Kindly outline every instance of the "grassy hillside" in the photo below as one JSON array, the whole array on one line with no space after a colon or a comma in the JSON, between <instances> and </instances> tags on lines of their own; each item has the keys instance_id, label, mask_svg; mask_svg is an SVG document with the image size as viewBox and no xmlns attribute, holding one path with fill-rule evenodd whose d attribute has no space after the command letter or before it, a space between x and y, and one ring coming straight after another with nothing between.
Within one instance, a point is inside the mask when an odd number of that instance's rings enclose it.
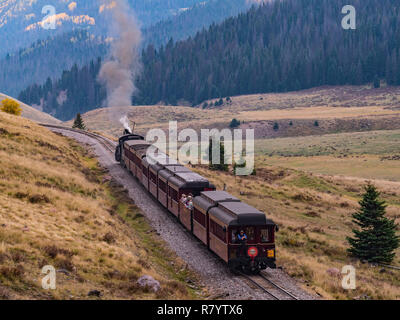
<instances>
[{"instance_id":1,"label":"grassy hillside","mask_svg":"<svg viewBox=\"0 0 400 320\"><path fill-rule=\"evenodd\" d=\"M160 298L185 299L194 297L195 292L184 284L183 280L194 279L183 264L152 231L140 211L127 197L126 192L110 180L92 155L71 140L52 133L30 121L0 112L0 299L87 299L89 290L99 290L105 299L137 299ZM41 288L41 268L45 265L53 265L57 271L57 289L46 291ZM155 293L148 289L139 287L135 281L142 275L150 275L161 282L161 290Z\"/></svg>"},{"instance_id":2,"label":"grassy hillside","mask_svg":"<svg viewBox=\"0 0 400 320\"><path fill-rule=\"evenodd\" d=\"M267 164L276 165L320 174L337 175L367 179L377 179L400 182L400 130L382 130L378 131L332 134L316 136L264 139L256 140L257 166L262 167Z\"/></svg>"},{"instance_id":3,"label":"grassy hillside","mask_svg":"<svg viewBox=\"0 0 400 320\"><path fill-rule=\"evenodd\" d=\"M127 114L130 120L136 122L136 131L144 135L148 129L155 128L167 129L169 120L177 120L180 128L193 128L197 130L204 128L226 128L234 117L241 121L241 129L253 128L257 138L317 135L328 133L391 129L400 129L400 110L398 106L400 99L400 87L387 87L379 89L373 89L367 86L348 86L346 87L323 87L310 90L278 94L259 94L255 95L231 97L231 101L224 100L223 106L215 106L216 100L208 101L206 106L199 106L195 108L180 106L136 106L94 110L82 115L88 128L116 136L121 134L121 124L117 121L121 116ZM279 125L279 130L274 130L273 126L276 121ZM314 125L318 120L318 126Z\"/></svg>"},{"instance_id":4,"label":"grassy hillside","mask_svg":"<svg viewBox=\"0 0 400 320\"><path fill-rule=\"evenodd\" d=\"M194 170L211 180L220 190L226 183L227 191L263 211L279 225L280 229L276 236L277 246L277 262L292 276L299 279L305 289L315 292L324 298L335 299L400 299L400 275L399 271L370 266L350 258L346 254L347 243L345 237L351 235L352 223L351 214L356 211L366 181L362 179L316 175L298 170L288 169L283 166L271 165L267 161L257 166L257 176L235 177L231 174L212 171L205 167L197 166ZM388 203L388 215L400 223L400 183L380 181L373 181L382 192L383 197ZM349 264L356 267L357 290L342 290L340 271L342 267ZM400 265L400 249L393 264ZM331 275L328 271L335 267L339 273Z\"/></svg>"},{"instance_id":5,"label":"grassy hillside","mask_svg":"<svg viewBox=\"0 0 400 320\"><path fill-rule=\"evenodd\" d=\"M10 98L18 102L20 105L22 109L22 117L41 123L54 124L58 124L62 122L46 113L37 110L19 101L4 94L0 93L0 102L6 98Z\"/></svg>"}]
</instances>

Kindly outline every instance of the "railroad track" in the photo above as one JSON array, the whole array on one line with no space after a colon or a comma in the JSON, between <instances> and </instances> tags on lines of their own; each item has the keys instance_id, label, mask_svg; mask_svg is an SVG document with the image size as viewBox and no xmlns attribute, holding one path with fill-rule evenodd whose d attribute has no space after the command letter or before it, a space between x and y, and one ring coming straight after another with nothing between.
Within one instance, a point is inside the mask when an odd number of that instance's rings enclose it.
<instances>
[{"instance_id":1,"label":"railroad track","mask_svg":"<svg viewBox=\"0 0 400 320\"><path fill-rule=\"evenodd\" d=\"M78 129L71 128L62 126L47 124L39 124L44 127L58 129L75 132L91 137L95 139L104 147L112 153L114 153L117 144L113 141L112 140L95 133Z\"/></svg>"},{"instance_id":2,"label":"railroad track","mask_svg":"<svg viewBox=\"0 0 400 320\"><path fill-rule=\"evenodd\" d=\"M266 277L262 272L257 275L251 275L241 274L246 280L269 295L276 300L284 300L282 294L292 300L300 300L297 297L285 289L281 287ZM76 132L93 138L99 142L103 146L113 154L115 150L117 143L105 137L95 133L78 129L55 125L47 124L39 124L44 127ZM271 287L280 292L280 294L273 293L269 290Z\"/></svg>"},{"instance_id":3,"label":"railroad track","mask_svg":"<svg viewBox=\"0 0 400 320\"><path fill-rule=\"evenodd\" d=\"M272 297L273 299L278 300L287 300L287 297L292 300L300 300L297 297L285 289L278 285L268 278L262 273L257 274L259 275L251 275L241 274L241 276L258 288ZM271 287L281 293L278 296L277 292L271 292L270 289ZM284 297L281 296L284 295Z\"/></svg>"}]
</instances>

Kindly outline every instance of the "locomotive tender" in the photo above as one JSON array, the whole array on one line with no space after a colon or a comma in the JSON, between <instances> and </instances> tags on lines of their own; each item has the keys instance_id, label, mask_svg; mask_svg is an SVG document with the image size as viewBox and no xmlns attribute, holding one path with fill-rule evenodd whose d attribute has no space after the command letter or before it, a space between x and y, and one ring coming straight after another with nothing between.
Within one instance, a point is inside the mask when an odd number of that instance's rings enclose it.
<instances>
[{"instance_id":1,"label":"locomotive tender","mask_svg":"<svg viewBox=\"0 0 400 320\"><path fill-rule=\"evenodd\" d=\"M213 252L221 258L233 270L256 273L268 267L275 268L275 234L276 226L274 222L266 218L265 214L250 206L224 191L216 191L214 186L205 178L185 167L160 151L149 160L146 151L151 146L141 135L127 134L120 138L115 153L115 159L133 175L159 202L181 222L183 226L202 242ZM193 198L193 208L189 208L180 201L183 194L191 194ZM237 235L242 229L247 236L247 242L238 244Z\"/></svg>"}]
</instances>

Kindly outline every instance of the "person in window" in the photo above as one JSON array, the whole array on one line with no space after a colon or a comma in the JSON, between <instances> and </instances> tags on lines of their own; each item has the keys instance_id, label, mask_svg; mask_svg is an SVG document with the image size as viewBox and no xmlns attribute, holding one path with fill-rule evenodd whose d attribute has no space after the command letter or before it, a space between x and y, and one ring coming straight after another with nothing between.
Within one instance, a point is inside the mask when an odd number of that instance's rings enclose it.
<instances>
[{"instance_id":1,"label":"person in window","mask_svg":"<svg viewBox=\"0 0 400 320\"><path fill-rule=\"evenodd\" d=\"M193 209L193 202L192 197L190 194L187 198L186 206L189 210Z\"/></svg>"},{"instance_id":2,"label":"person in window","mask_svg":"<svg viewBox=\"0 0 400 320\"><path fill-rule=\"evenodd\" d=\"M245 230L240 230L240 231L237 236L237 243L241 245L240 246L238 250L238 256L245 255L245 248L247 240L247 236L244 231Z\"/></svg>"},{"instance_id":3,"label":"person in window","mask_svg":"<svg viewBox=\"0 0 400 320\"><path fill-rule=\"evenodd\" d=\"M245 244L247 240L247 236L244 232L244 230L241 230L238 235L238 243L242 244L243 243Z\"/></svg>"},{"instance_id":4,"label":"person in window","mask_svg":"<svg viewBox=\"0 0 400 320\"><path fill-rule=\"evenodd\" d=\"M181 198L181 202L186 205L187 199L187 198L185 194L182 194Z\"/></svg>"}]
</instances>

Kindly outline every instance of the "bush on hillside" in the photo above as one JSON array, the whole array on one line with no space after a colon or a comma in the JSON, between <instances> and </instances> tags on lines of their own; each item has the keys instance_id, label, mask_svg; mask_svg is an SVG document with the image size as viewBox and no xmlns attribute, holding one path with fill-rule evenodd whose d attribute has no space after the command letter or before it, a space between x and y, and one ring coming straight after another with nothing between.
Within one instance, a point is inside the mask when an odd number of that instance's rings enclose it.
<instances>
[{"instance_id":1,"label":"bush on hillside","mask_svg":"<svg viewBox=\"0 0 400 320\"><path fill-rule=\"evenodd\" d=\"M0 103L0 107L1 111L11 114L19 116L22 114L22 110L19 104L15 101L11 99L5 99Z\"/></svg>"}]
</instances>

